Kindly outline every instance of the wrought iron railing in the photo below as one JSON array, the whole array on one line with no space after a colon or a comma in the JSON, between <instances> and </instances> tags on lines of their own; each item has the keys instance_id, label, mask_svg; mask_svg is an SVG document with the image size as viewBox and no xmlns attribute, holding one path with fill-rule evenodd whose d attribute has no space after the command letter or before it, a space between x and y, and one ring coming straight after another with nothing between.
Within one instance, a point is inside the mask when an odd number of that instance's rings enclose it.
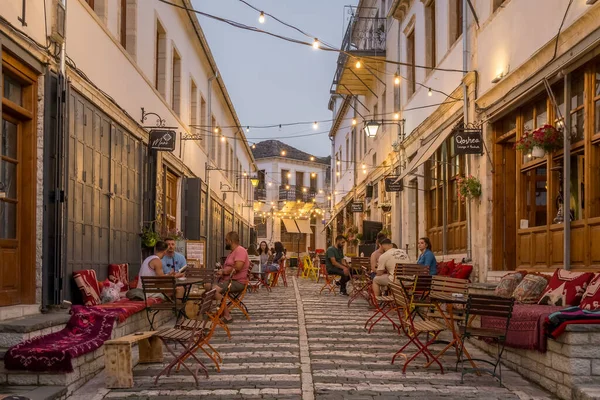
<instances>
[{"instance_id":1,"label":"wrought iron railing","mask_svg":"<svg viewBox=\"0 0 600 400\"><path fill-rule=\"evenodd\" d=\"M267 199L267 192L266 188L255 188L254 191L254 199L257 201L266 201Z\"/></svg>"},{"instance_id":2,"label":"wrought iron railing","mask_svg":"<svg viewBox=\"0 0 600 400\"><path fill-rule=\"evenodd\" d=\"M304 202L308 202L317 196L317 191L306 187L289 185L281 185L279 189L279 201L295 201L299 200Z\"/></svg>"},{"instance_id":3,"label":"wrought iron railing","mask_svg":"<svg viewBox=\"0 0 600 400\"><path fill-rule=\"evenodd\" d=\"M371 18L354 16L350 19L343 39L340 53L338 57L336 72L333 80L332 91L334 91L342 76L348 57L348 53L355 53L362 56L385 56L386 48L386 44L387 22L386 18Z\"/></svg>"}]
</instances>

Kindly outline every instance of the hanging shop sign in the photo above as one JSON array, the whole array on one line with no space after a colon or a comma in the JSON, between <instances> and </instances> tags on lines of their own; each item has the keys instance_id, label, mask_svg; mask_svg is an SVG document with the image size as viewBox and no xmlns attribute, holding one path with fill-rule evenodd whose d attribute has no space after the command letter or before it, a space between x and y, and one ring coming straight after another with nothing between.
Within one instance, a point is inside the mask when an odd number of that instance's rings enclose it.
<instances>
[{"instance_id":1,"label":"hanging shop sign","mask_svg":"<svg viewBox=\"0 0 600 400\"><path fill-rule=\"evenodd\" d=\"M399 192L403 191L403 181L402 179L397 182L395 181L398 180L398 176L394 176L392 177L386 177L385 180L385 191L388 192Z\"/></svg>"},{"instance_id":2,"label":"hanging shop sign","mask_svg":"<svg viewBox=\"0 0 600 400\"><path fill-rule=\"evenodd\" d=\"M149 144L151 150L162 151L175 151L175 146L176 132L171 130L157 129L149 131L149 135L150 139Z\"/></svg>"},{"instance_id":3,"label":"hanging shop sign","mask_svg":"<svg viewBox=\"0 0 600 400\"><path fill-rule=\"evenodd\" d=\"M460 124L455 127L453 132L455 152L459 155L466 154L475 154L482 155L484 144L483 145L482 131L481 127L477 125L468 124L465 126L464 124Z\"/></svg>"},{"instance_id":4,"label":"hanging shop sign","mask_svg":"<svg viewBox=\"0 0 600 400\"><path fill-rule=\"evenodd\" d=\"M351 204L351 209L353 213L362 212L364 212L364 203L362 202L355 202Z\"/></svg>"}]
</instances>

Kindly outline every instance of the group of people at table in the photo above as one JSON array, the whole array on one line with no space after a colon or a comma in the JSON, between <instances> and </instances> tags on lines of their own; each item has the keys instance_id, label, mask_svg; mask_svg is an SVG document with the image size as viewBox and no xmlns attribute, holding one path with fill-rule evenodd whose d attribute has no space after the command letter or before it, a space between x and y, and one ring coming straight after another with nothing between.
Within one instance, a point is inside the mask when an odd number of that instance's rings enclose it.
<instances>
[{"instance_id":1,"label":"group of people at table","mask_svg":"<svg viewBox=\"0 0 600 400\"><path fill-rule=\"evenodd\" d=\"M376 250L370 255L370 273L373 283L373 289L375 296L380 296L382 288L387 287L389 282L394 282L395 276L394 276L396 264L410 262L408 254L404 250L400 249L383 233L378 233L376 243ZM342 235L337 235L334 245L328 248L325 254L325 262L328 275L337 275L341 277L339 281L340 293L344 295L348 295L346 284L350 281L351 271L351 267L344 256L343 249L347 239ZM417 261L418 264L428 267L431 275L437 275L437 266L436 259L431 249L431 243L428 237L421 237L418 242L418 248L421 253Z\"/></svg>"},{"instance_id":2,"label":"group of people at table","mask_svg":"<svg viewBox=\"0 0 600 400\"><path fill-rule=\"evenodd\" d=\"M216 282L207 282L204 286L206 290L210 290L214 284L217 291L216 299L220 301L228 287L232 293L241 292L248 282L248 272L263 274L276 271L280 268L280 263L285 260L285 250L281 242L276 242L273 249L269 249L268 244L263 240L257 249L251 245L248 250L241 246L238 233L233 231L226 234L225 241L226 249L231 250L224 263L223 268L216 270ZM171 238L167 238L162 241L157 242L154 248L154 254L146 258L143 262L139 272L138 288L142 289L142 276L173 276L178 279L185 276L184 271L187 266L186 258L182 254L175 252L176 242ZM377 249L371 254L371 276L373 280L373 289L376 296L381 295L381 288L394 281L394 272L396 264L409 261L409 257L404 250L398 248L385 235L380 233L377 237ZM343 251L346 239L343 235L337 235L335 245L328 248L325 254L325 262L328 275L340 275L340 294L348 295L346 285L350 279L350 267L344 256ZM431 250L431 244L428 238L424 237L419 239L418 246L421 253L417 263L428 267L431 275L436 275L436 259ZM232 320L227 309L222 319L228 323ZM179 298L183 297L183 287L177 287L177 294ZM250 270L251 260L258 267Z\"/></svg>"}]
</instances>

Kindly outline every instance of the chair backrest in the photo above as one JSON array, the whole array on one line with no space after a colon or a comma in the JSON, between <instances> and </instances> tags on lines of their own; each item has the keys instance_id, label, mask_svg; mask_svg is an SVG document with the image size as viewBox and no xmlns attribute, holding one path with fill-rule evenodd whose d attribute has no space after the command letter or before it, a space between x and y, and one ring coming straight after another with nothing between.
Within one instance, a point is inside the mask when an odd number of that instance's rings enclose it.
<instances>
[{"instance_id":1,"label":"chair backrest","mask_svg":"<svg viewBox=\"0 0 600 400\"><path fill-rule=\"evenodd\" d=\"M205 294L201 302L197 315L199 317L201 317L207 314L211 309L213 305L213 301L215 300L216 293L216 289L212 289L206 293Z\"/></svg>"},{"instance_id":2,"label":"chair backrest","mask_svg":"<svg viewBox=\"0 0 600 400\"><path fill-rule=\"evenodd\" d=\"M309 255L307 255L303 257L303 264L304 268L313 268L313 265L312 260Z\"/></svg>"},{"instance_id":3,"label":"chair backrest","mask_svg":"<svg viewBox=\"0 0 600 400\"><path fill-rule=\"evenodd\" d=\"M507 331L511 318L515 300L514 298L505 298L496 296L476 294L469 294L466 307L466 321L468 322L472 316L487 316L507 319L506 320L506 329Z\"/></svg>"},{"instance_id":4,"label":"chair backrest","mask_svg":"<svg viewBox=\"0 0 600 400\"><path fill-rule=\"evenodd\" d=\"M392 282L388 286L393 297L395 303L398 310L399 316L404 315L409 308L409 300L405 291L402 285ZM400 314L401 310L404 314ZM402 320L405 317L401 317Z\"/></svg>"},{"instance_id":5,"label":"chair backrest","mask_svg":"<svg viewBox=\"0 0 600 400\"><path fill-rule=\"evenodd\" d=\"M352 257L351 260L350 265L355 268L359 269L360 267L364 266L368 268L370 267L370 258L368 257Z\"/></svg>"},{"instance_id":6,"label":"chair backrest","mask_svg":"<svg viewBox=\"0 0 600 400\"><path fill-rule=\"evenodd\" d=\"M450 277L436 275L432 277L431 288L431 295L437 294L448 295L457 294L461 294L466 297L468 290L469 281L465 279L452 278Z\"/></svg>"},{"instance_id":7,"label":"chair backrest","mask_svg":"<svg viewBox=\"0 0 600 400\"><path fill-rule=\"evenodd\" d=\"M325 254L319 254L319 260L320 264L325 265Z\"/></svg>"},{"instance_id":8,"label":"chair backrest","mask_svg":"<svg viewBox=\"0 0 600 400\"><path fill-rule=\"evenodd\" d=\"M173 276L142 276L141 278L144 295L147 300L147 294L161 294L166 296L168 301L169 300L174 303L178 302L177 301L176 294L176 278Z\"/></svg>"},{"instance_id":9,"label":"chair backrest","mask_svg":"<svg viewBox=\"0 0 600 400\"><path fill-rule=\"evenodd\" d=\"M406 276L425 275L429 275L429 267L418 264L397 263L395 267L395 276Z\"/></svg>"},{"instance_id":10,"label":"chair backrest","mask_svg":"<svg viewBox=\"0 0 600 400\"><path fill-rule=\"evenodd\" d=\"M212 282L215 276L215 271L207 268L188 268L185 272L186 277L191 278L198 279L202 279L206 281L204 282Z\"/></svg>"}]
</instances>

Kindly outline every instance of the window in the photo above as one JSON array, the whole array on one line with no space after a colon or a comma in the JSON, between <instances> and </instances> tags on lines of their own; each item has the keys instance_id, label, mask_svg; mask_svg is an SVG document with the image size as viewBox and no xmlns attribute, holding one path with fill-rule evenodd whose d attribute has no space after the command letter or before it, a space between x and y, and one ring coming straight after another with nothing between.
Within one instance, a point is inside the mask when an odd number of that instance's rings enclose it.
<instances>
[{"instance_id":1,"label":"window","mask_svg":"<svg viewBox=\"0 0 600 400\"><path fill-rule=\"evenodd\" d=\"M207 122L207 106L206 102L202 96L200 96L200 123L201 127L200 129L196 128L195 132L201 133L205 132L202 130L206 130ZM208 138L207 135L204 135L203 140L199 140L200 146L204 149L206 144L207 143L205 143Z\"/></svg>"},{"instance_id":2,"label":"window","mask_svg":"<svg viewBox=\"0 0 600 400\"><path fill-rule=\"evenodd\" d=\"M379 184L377 181L373 186L373 200L375 200L379 199Z\"/></svg>"},{"instance_id":3,"label":"window","mask_svg":"<svg viewBox=\"0 0 600 400\"><path fill-rule=\"evenodd\" d=\"M387 107L386 103L387 99L387 93L388 92L384 91L381 97L382 105L382 119L384 119L388 118L387 111ZM379 127L385 130L385 125L381 125L383 126Z\"/></svg>"},{"instance_id":4,"label":"window","mask_svg":"<svg viewBox=\"0 0 600 400\"><path fill-rule=\"evenodd\" d=\"M318 175L317 173L311 173L310 178L310 190L312 193L316 193L318 189L317 183Z\"/></svg>"},{"instance_id":5,"label":"window","mask_svg":"<svg viewBox=\"0 0 600 400\"><path fill-rule=\"evenodd\" d=\"M219 139L218 135L214 135L216 136L213 136L213 140L217 143L216 146L216 154L217 159L216 162L218 167L222 169L223 169L222 159L223 155L223 142L219 140ZM217 129L219 129L218 127L217 125Z\"/></svg>"},{"instance_id":6,"label":"window","mask_svg":"<svg viewBox=\"0 0 600 400\"><path fill-rule=\"evenodd\" d=\"M165 225L168 230L175 230L177 221L177 184L178 178L170 171L166 169L165 180L165 208L164 221Z\"/></svg>"},{"instance_id":7,"label":"window","mask_svg":"<svg viewBox=\"0 0 600 400\"><path fill-rule=\"evenodd\" d=\"M210 140L211 146L211 147L210 157L214 163L216 161L217 145L218 138L217 137L215 133L214 135L214 129L215 129L217 125L214 116L211 116L211 120L210 131L211 132L206 135L209 140Z\"/></svg>"},{"instance_id":8,"label":"window","mask_svg":"<svg viewBox=\"0 0 600 400\"><path fill-rule=\"evenodd\" d=\"M194 126L198 124L198 89L194 81L191 79L190 98L190 125Z\"/></svg>"},{"instance_id":9,"label":"window","mask_svg":"<svg viewBox=\"0 0 600 400\"><path fill-rule=\"evenodd\" d=\"M157 21L157 28L155 42L155 87L162 96L166 99L166 85L167 49L166 31L165 30L159 21Z\"/></svg>"},{"instance_id":10,"label":"window","mask_svg":"<svg viewBox=\"0 0 600 400\"><path fill-rule=\"evenodd\" d=\"M295 183L296 187L296 190L301 190L304 186L304 172L298 172L297 170L296 175L296 179Z\"/></svg>"},{"instance_id":11,"label":"window","mask_svg":"<svg viewBox=\"0 0 600 400\"><path fill-rule=\"evenodd\" d=\"M360 130L362 136L363 144L363 153L361 159L362 157L363 159L367 152L367 136L365 131L362 129Z\"/></svg>"},{"instance_id":12,"label":"window","mask_svg":"<svg viewBox=\"0 0 600 400\"><path fill-rule=\"evenodd\" d=\"M350 165L350 143L348 135L346 138L346 152L345 167L346 171L347 171Z\"/></svg>"},{"instance_id":13,"label":"window","mask_svg":"<svg viewBox=\"0 0 600 400\"><path fill-rule=\"evenodd\" d=\"M571 96L570 103L571 125L571 138L573 145L584 139L584 122L585 118L584 107L584 101L585 71L581 69L572 74L570 78L571 80Z\"/></svg>"},{"instance_id":14,"label":"window","mask_svg":"<svg viewBox=\"0 0 600 400\"><path fill-rule=\"evenodd\" d=\"M121 44L130 55L135 58L136 57L137 35L137 0L121 0L120 15L120 27L119 32Z\"/></svg>"},{"instance_id":15,"label":"window","mask_svg":"<svg viewBox=\"0 0 600 400\"><path fill-rule=\"evenodd\" d=\"M229 143L225 143L223 147L224 147L225 157L225 162L224 169L227 171L223 171L229 180L230 173L229 169L230 171L229 165L230 161L229 156L230 158L229 147Z\"/></svg>"},{"instance_id":16,"label":"window","mask_svg":"<svg viewBox=\"0 0 600 400\"><path fill-rule=\"evenodd\" d=\"M264 170L259 170L257 174L257 175L259 182L257 188L262 189L263 189L266 187L265 183L266 171Z\"/></svg>"},{"instance_id":17,"label":"window","mask_svg":"<svg viewBox=\"0 0 600 400\"><path fill-rule=\"evenodd\" d=\"M495 12L498 8L502 7L503 3L507 0L493 0L493 12Z\"/></svg>"},{"instance_id":18,"label":"window","mask_svg":"<svg viewBox=\"0 0 600 400\"><path fill-rule=\"evenodd\" d=\"M230 180L233 181L235 177L235 173L234 166L235 163L233 149L230 145L229 153L230 152L229 158L230 160Z\"/></svg>"},{"instance_id":19,"label":"window","mask_svg":"<svg viewBox=\"0 0 600 400\"><path fill-rule=\"evenodd\" d=\"M407 76L407 97L411 96L415 93L416 89L416 83L415 79L416 75L415 58L415 34L413 29L407 36L406 40L407 40L406 52L407 52L406 58L408 66L407 67L408 71Z\"/></svg>"},{"instance_id":20,"label":"window","mask_svg":"<svg viewBox=\"0 0 600 400\"><path fill-rule=\"evenodd\" d=\"M181 57L174 47L173 49L172 64L172 83L171 104L172 108L179 117L181 115L180 111L181 105Z\"/></svg>"},{"instance_id":21,"label":"window","mask_svg":"<svg viewBox=\"0 0 600 400\"><path fill-rule=\"evenodd\" d=\"M463 32L463 0L449 0L449 4L450 8L449 13L449 29L450 45L454 44L461 36Z\"/></svg>"},{"instance_id":22,"label":"window","mask_svg":"<svg viewBox=\"0 0 600 400\"><path fill-rule=\"evenodd\" d=\"M375 152L372 157L372 166L373 168L377 167L378 163L377 165L377 156Z\"/></svg>"},{"instance_id":23,"label":"window","mask_svg":"<svg viewBox=\"0 0 600 400\"><path fill-rule=\"evenodd\" d=\"M435 67L437 62L436 55L436 5L435 0L431 0L429 4L425 9L426 40L426 66L431 67ZM431 72L432 70L427 71Z\"/></svg>"},{"instance_id":24,"label":"window","mask_svg":"<svg viewBox=\"0 0 600 400\"><path fill-rule=\"evenodd\" d=\"M284 185L289 185L289 174L290 174L289 170L286 170L282 169L281 172L281 184Z\"/></svg>"}]
</instances>

